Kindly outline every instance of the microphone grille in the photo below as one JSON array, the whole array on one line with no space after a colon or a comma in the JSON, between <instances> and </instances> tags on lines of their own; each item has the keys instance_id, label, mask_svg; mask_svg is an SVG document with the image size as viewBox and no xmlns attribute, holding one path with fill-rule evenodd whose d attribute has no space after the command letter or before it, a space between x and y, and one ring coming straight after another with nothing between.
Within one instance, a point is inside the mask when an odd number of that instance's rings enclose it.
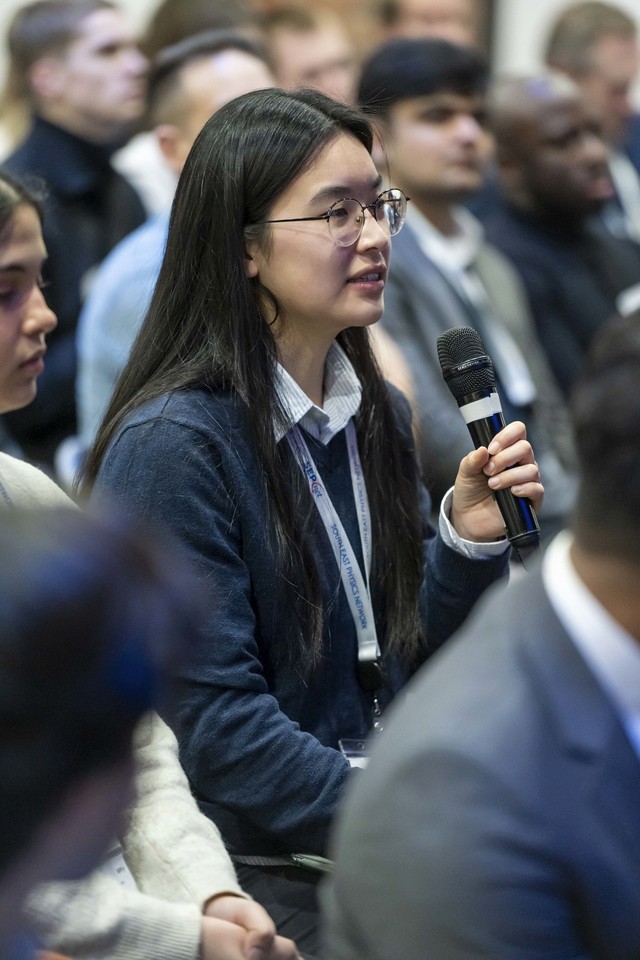
<instances>
[{"instance_id":1,"label":"microphone grille","mask_svg":"<svg viewBox=\"0 0 640 960\"><path fill-rule=\"evenodd\" d=\"M495 389L495 380L492 362L486 353L486 348L478 332L472 327L451 328L437 338L437 352L443 375L451 392L457 401L474 393ZM481 360L478 364L469 363L474 360ZM470 364L467 368L464 364Z\"/></svg>"},{"instance_id":2,"label":"microphone grille","mask_svg":"<svg viewBox=\"0 0 640 960\"><path fill-rule=\"evenodd\" d=\"M481 337L474 328L467 326L452 328L440 335L437 341L437 349L440 365L443 370L447 367L455 366L468 360L486 355L486 349Z\"/></svg>"}]
</instances>

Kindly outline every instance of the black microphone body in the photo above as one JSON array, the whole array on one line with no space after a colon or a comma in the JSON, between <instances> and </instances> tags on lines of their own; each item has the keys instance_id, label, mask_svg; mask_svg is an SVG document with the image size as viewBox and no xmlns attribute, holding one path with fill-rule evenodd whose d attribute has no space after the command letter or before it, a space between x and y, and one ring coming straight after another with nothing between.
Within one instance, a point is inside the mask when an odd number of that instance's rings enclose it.
<instances>
[{"instance_id":1,"label":"black microphone body","mask_svg":"<svg viewBox=\"0 0 640 960\"><path fill-rule=\"evenodd\" d=\"M492 363L478 334L473 328L463 327L447 331L438 338L438 353L444 379L457 402L476 449L481 446L487 447L498 432L505 426L499 396L496 390ZM540 544L540 528L534 509L528 499L514 496L510 490L492 491L504 521L507 537L515 548L534 548Z\"/></svg>"}]
</instances>

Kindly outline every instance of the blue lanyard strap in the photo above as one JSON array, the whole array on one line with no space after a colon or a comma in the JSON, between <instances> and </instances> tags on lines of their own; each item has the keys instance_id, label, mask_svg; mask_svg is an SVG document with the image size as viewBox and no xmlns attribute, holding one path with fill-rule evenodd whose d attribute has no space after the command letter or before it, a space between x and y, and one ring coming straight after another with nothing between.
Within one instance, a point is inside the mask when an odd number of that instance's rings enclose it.
<instances>
[{"instance_id":1,"label":"blue lanyard strap","mask_svg":"<svg viewBox=\"0 0 640 960\"><path fill-rule=\"evenodd\" d=\"M380 653L368 584L371 566L371 530L369 506L353 421L349 420L346 429L347 448L361 543L367 580L363 575L346 532L313 460L307 445L298 426L293 427L286 436L296 459L307 479L310 491L328 535L340 572L341 579L354 622L358 641L358 660L361 665L378 663ZM381 676L377 675L376 680L369 689L375 689L381 685Z\"/></svg>"}]
</instances>

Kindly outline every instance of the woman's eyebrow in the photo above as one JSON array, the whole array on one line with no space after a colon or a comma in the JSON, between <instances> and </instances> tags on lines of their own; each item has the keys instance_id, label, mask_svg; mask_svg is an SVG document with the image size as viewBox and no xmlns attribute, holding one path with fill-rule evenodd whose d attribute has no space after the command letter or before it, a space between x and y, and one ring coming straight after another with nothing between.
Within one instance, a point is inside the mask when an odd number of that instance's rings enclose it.
<instances>
[{"instance_id":1,"label":"woman's eyebrow","mask_svg":"<svg viewBox=\"0 0 640 960\"><path fill-rule=\"evenodd\" d=\"M29 272L34 269L42 269L47 259L47 253L42 256L35 257L31 260L23 260L15 262L0 263L0 272L14 272L20 274L24 274Z\"/></svg>"},{"instance_id":2,"label":"woman's eyebrow","mask_svg":"<svg viewBox=\"0 0 640 960\"><path fill-rule=\"evenodd\" d=\"M330 203L349 196L353 194L353 186L341 185L338 184L325 187L316 193L311 199L310 204L322 203ZM370 189L373 191L379 188L382 183L382 176L378 175L370 184Z\"/></svg>"}]
</instances>

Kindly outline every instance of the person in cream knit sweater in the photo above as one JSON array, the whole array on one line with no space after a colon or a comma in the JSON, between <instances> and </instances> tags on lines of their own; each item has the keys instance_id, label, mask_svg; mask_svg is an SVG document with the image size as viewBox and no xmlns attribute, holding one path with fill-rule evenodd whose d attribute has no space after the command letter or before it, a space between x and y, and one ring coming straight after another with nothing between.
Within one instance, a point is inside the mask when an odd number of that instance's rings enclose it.
<instances>
[{"instance_id":1,"label":"person in cream knit sweater","mask_svg":"<svg viewBox=\"0 0 640 960\"><path fill-rule=\"evenodd\" d=\"M198 811L179 761L175 737L157 715L151 713L138 726L135 738L137 795L128 815L128 828L122 840L124 856L131 875L124 885L106 866L83 881L47 884L33 889L26 904L26 920L48 948L82 960L197 960L294 960L298 956L293 942L277 936L274 925L265 910L242 892L218 829ZM0 178L0 414L28 405L35 395L37 378L44 368L45 337L56 326L56 317L47 305L39 283L45 255L38 201L19 183L1 173ZM70 505L70 499L49 477L33 466L0 452L0 508L38 508Z\"/></svg>"}]
</instances>

